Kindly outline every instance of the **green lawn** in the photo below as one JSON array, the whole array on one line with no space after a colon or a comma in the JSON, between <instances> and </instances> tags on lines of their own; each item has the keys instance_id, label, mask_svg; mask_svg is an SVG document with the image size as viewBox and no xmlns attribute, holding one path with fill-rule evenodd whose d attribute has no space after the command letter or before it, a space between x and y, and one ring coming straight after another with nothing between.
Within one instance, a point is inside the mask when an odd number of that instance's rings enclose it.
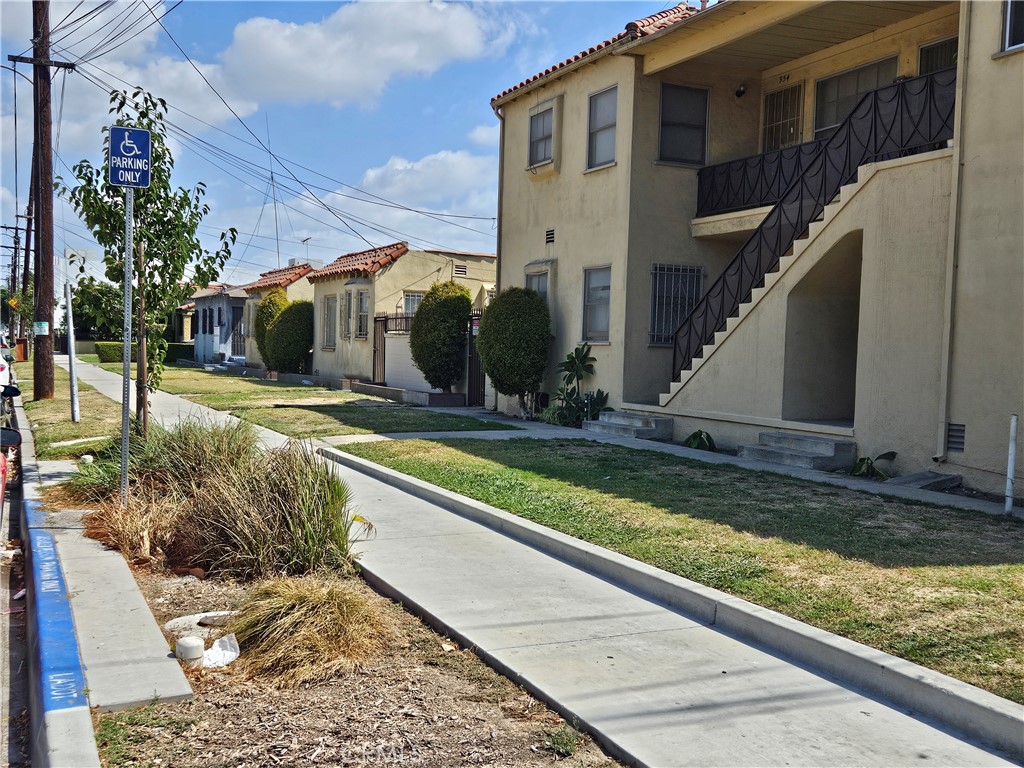
<instances>
[{"instance_id":1,"label":"green lawn","mask_svg":"<svg viewBox=\"0 0 1024 768\"><path fill-rule=\"evenodd\" d=\"M665 454L581 441L489 441L466 439L455 441L403 441L347 445L342 449L567 533L980 686L1012 700L1024 703L1024 525L1022 521L886 498L728 466L713 466Z\"/></svg>"},{"instance_id":2,"label":"green lawn","mask_svg":"<svg viewBox=\"0 0 1024 768\"><path fill-rule=\"evenodd\" d=\"M292 384L194 368L169 365L165 369L159 389L212 408L230 412L238 417L296 438L399 432L468 431L516 428L469 417L457 416L394 403L372 396L322 387ZM122 363L100 364L96 355L80 355L80 359L117 373L122 371Z\"/></svg>"},{"instance_id":3,"label":"green lawn","mask_svg":"<svg viewBox=\"0 0 1024 768\"><path fill-rule=\"evenodd\" d=\"M95 452L103 439L67 446L54 446L53 443L92 437L101 438L120 435L121 423L121 406L80 381L78 388L80 420L77 424L71 421L69 376L67 370L54 366L54 399L33 401L32 362L28 361L16 364L16 372L26 415L32 426L37 457L42 460L68 459ZM20 424L23 429L30 425Z\"/></svg>"}]
</instances>

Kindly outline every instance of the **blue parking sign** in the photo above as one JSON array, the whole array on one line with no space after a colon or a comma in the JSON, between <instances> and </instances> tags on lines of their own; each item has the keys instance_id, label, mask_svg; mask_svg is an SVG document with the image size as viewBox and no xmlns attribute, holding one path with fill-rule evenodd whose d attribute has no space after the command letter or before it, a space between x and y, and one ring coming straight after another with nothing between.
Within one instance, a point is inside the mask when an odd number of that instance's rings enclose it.
<instances>
[{"instance_id":1,"label":"blue parking sign","mask_svg":"<svg viewBox=\"0 0 1024 768\"><path fill-rule=\"evenodd\" d=\"M133 127L111 126L108 159L108 180L110 184L123 187L146 188L150 187L151 143L151 136L148 130Z\"/></svg>"}]
</instances>

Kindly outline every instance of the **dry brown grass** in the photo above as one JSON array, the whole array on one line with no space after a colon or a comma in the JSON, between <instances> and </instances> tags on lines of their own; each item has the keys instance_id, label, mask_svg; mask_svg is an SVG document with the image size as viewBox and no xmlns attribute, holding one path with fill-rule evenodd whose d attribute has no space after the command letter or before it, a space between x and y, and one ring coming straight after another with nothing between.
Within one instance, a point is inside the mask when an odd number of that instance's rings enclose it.
<instances>
[{"instance_id":1,"label":"dry brown grass","mask_svg":"<svg viewBox=\"0 0 1024 768\"><path fill-rule=\"evenodd\" d=\"M300 578L276 578L255 585L227 630L236 634L242 653L241 662L246 673L266 679L279 687L290 688L326 681L352 671L374 659L388 647L395 635L394 620L387 610L354 582L322 575L310 575Z\"/></svg>"}]
</instances>

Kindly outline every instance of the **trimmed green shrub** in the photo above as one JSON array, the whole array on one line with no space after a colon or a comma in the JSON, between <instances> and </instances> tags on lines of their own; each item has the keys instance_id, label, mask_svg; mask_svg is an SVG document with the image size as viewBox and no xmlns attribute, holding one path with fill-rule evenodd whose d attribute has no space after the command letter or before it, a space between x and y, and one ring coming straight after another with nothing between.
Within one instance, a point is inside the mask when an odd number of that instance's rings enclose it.
<instances>
[{"instance_id":1,"label":"trimmed green shrub","mask_svg":"<svg viewBox=\"0 0 1024 768\"><path fill-rule=\"evenodd\" d=\"M169 343L167 349L165 360L169 363L175 363L181 360L194 360L194 354L195 350L194 343Z\"/></svg>"},{"instance_id":2,"label":"trimmed green shrub","mask_svg":"<svg viewBox=\"0 0 1024 768\"><path fill-rule=\"evenodd\" d=\"M460 283L451 280L441 283L436 283L427 291L412 320L409 343L413 361L431 387L448 391L461 380L465 369L466 359L467 328L472 308L472 299L469 289Z\"/></svg>"},{"instance_id":3,"label":"trimmed green shrub","mask_svg":"<svg viewBox=\"0 0 1024 768\"><path fill-rule=\"evenodd\" d=\"M123 358L123 343L119 341L97 341L95 344L97 354L101 363L110 363L121 362ZM137 344L131 343L131 361L135 363L137 356Z\"/></svg>"},{"instance_id":4,"label":"trimmed green shrub","mask_svg":"<svg viewBox=\"0 0 1024 768\"><path fill-rule=\"evenodd\" d=\"M264 361L268 369L287 373L304 373L303 367L313 344L314 330L314 309L312 301L300 300L289 304L280 312L267 329L265 341L266 350Z\"/></svg>"},{"instance_id":5,"label":"trimmed green shrub","mask_svg":"<svg viewBox=\"0 0 1024 768\"><path fill-rule=\"evenodd\" d=\"M289 303L285 291L280 288L272 288L258 304L253 324L253 336L262 359L268 369L273 369L268 362L268 353L266 347L266 335L268 328Z\"/></svg>"},{"instance_id":6,"label":"trimmed green shrub","mask_svg":"<svg viewBox=\"0 0 1024 768\"><path fill-rule=\"evenodd\" d=\"M499 393L518 397L521 417L527 418L526 396L539 390L547 364L550 341L550 315L544 299L535 291L511 286L498 294L483 313L476 345L484 370Z\"/></svg>"}]
</instances>

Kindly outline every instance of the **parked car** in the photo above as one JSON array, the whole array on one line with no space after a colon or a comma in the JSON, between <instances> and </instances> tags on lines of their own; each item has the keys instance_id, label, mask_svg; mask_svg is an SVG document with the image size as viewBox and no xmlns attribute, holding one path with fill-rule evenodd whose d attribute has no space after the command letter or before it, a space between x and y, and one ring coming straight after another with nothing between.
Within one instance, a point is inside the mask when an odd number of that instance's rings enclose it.
<instances>
[{"instance_id":1,"label":"parked car","mask_svg":"<svg viewBox=\"0 0 1024 768\"><path fill-rule=\"evenodd\" d=\"M15 383L15 379L13 367L13 358L12 351L7 341L7 337L0 333L0 386L4 386Z\"/></svg>"}]
</instances>

